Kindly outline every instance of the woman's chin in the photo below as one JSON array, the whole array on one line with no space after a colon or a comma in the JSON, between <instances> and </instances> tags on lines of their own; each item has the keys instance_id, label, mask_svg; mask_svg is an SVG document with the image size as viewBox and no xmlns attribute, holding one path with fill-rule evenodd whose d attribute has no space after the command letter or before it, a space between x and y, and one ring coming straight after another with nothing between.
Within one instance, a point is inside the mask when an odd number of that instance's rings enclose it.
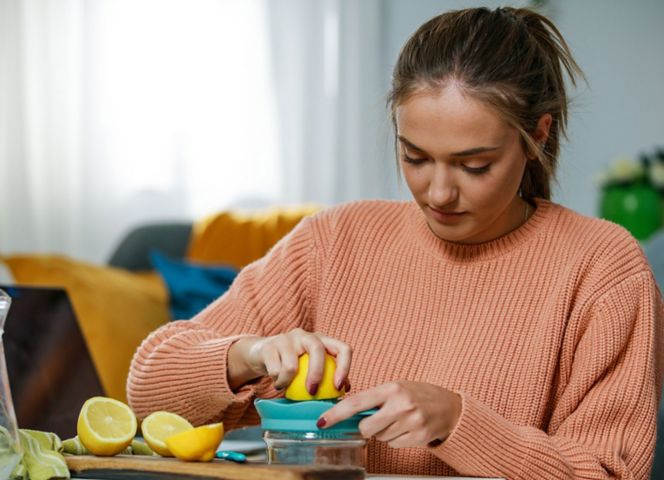
<instances>
[{"instance_id":1,"label":"woman's chin","mask_svg":"<svg viewBox=\"0 0 664 480\"><path fill-rule=\"evenodd\" d=\"M470 243L471 234L468 230L467 226L454 226L444 225L432 220L428 221L430 229L436 236L442 240L455 243Z\"/></svg>"}]
</instances>

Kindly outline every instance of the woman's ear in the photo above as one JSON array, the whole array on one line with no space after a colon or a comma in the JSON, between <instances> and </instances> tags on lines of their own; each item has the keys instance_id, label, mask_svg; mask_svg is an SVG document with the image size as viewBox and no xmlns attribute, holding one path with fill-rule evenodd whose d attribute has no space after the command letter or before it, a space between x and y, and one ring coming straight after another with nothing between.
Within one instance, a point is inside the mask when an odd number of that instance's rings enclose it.
<instances>
[{"instance_id":1,"label":"woman's ear","mask_svg":"<svg viewBox=\"0 0 664 480\"><path fill-rule=\"evenodd\" d=\"M543 146L546 142L548 138L551 125L553 120L551 114L546 113L540 117L534 132L532 136L535 143Z\"/></svg>"}]
</instances>

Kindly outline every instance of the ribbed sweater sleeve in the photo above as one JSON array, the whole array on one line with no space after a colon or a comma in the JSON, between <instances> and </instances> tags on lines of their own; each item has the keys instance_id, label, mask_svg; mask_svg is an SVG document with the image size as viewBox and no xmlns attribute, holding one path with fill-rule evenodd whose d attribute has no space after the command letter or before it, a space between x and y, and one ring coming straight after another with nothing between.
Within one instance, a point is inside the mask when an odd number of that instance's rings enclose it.
<instances>
[{"instance_id":1,"label":"ribbed sweater sleeve","mask_svg":"<svg viewBox=\"0 0 664 480\"><path fill-rule=\"evenodd\" d=\"M656 417L661 387L663 304L650 271L641 271L613 286L586 306L575 336L575 349L569 357L571 366L566 387L553 406L548 428L544 431L533 427L513 424L470 396L461 392L463 403L462 415L454 431L443 444L430 451L462 474L474 476L495 476L513 479L560 479L569 478L598 479L612 478L627 479L648 479L656 435Z\"/></svg>"},{"instance_id":2,"label":"ribbed sweater sleeve","mask_svg":"<svg viewBox=\"0 0 664 480\"><path fill-rule=\"evenodd\" d=\"M151 334L141 345L133 358L127 383L128 401L140 419L154 411L164 410L180 414L196 425L223 420L226 428L257 423L258 418L251 402L254 396L277 396L271 378L263 377L243 386L235 392L231 390L227 376L228 351L231 345L242 336L251 335L269 336L307 325L312 315L313 304L309 292L312 287L311 272L315 254L311 231L311 218L305 218L291 233L278 242L266 256L244 268L226 293L191 320L171 322Z\"/></svg>"}]
</instances>

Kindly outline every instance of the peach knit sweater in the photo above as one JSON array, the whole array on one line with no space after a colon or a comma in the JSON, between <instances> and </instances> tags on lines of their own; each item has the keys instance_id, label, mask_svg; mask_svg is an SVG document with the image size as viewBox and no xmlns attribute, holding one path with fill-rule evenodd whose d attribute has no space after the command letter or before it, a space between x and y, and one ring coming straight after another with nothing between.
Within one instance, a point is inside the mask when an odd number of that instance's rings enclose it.
<instances>
[{"instance_id":1,"label":"peach knit sweater","mask_svg":"<svg viewBox=\"0 0 664 480\"><path fill-rule=\"evenodd\" d=\"M624 229L603 220L587 218L548 201L538 200L536 212L521 228L486 244L467 246L445 242L431 233L420 210L413 202L365 201L338 206L305 219L264 257L243 269L229 291L192 320L169 323L147 337L135 355L128 380L128 399L140 417L156 410L175 411L197 424L223 420L228 429L259 422L251 401L257 396L277 397L270 378L264 377L232 392L227 381L227 351L240 334L274 335L298 327L332 336L350 344L355 349L350 377L354 392L395 380L425 381L461 393L464 408L456 428L444 443L434 448L395 448L371 439L367 471L381 473L494 476L516 479L572 478L648 478L652 460L663 363L662 326L664 306L648 265L636 241Z\"/></svg>"}]
</instances>

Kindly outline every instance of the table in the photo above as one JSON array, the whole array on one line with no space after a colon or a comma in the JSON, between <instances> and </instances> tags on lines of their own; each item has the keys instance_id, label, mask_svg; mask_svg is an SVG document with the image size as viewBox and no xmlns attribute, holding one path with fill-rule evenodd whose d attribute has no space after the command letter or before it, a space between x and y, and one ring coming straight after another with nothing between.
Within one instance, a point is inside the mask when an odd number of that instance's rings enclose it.
<instances>
[{"instance_id":1,"label":"table","mask_svg":"<svg viewBox=\"0 0 664 480\"><path fill-rule=\"evenodd\" d=\"M505 480L503 479L495 478L491 478L463 477L452 477L430 476L411 476L389 475L367 475L367 479L372 480L412 480L416 479L427 480ZM92 479L85 476L85 480L109 480L107 479ZM83 477L73 476L72 475L72 479L80 479Z\"/></svg>"}]
</instances>

